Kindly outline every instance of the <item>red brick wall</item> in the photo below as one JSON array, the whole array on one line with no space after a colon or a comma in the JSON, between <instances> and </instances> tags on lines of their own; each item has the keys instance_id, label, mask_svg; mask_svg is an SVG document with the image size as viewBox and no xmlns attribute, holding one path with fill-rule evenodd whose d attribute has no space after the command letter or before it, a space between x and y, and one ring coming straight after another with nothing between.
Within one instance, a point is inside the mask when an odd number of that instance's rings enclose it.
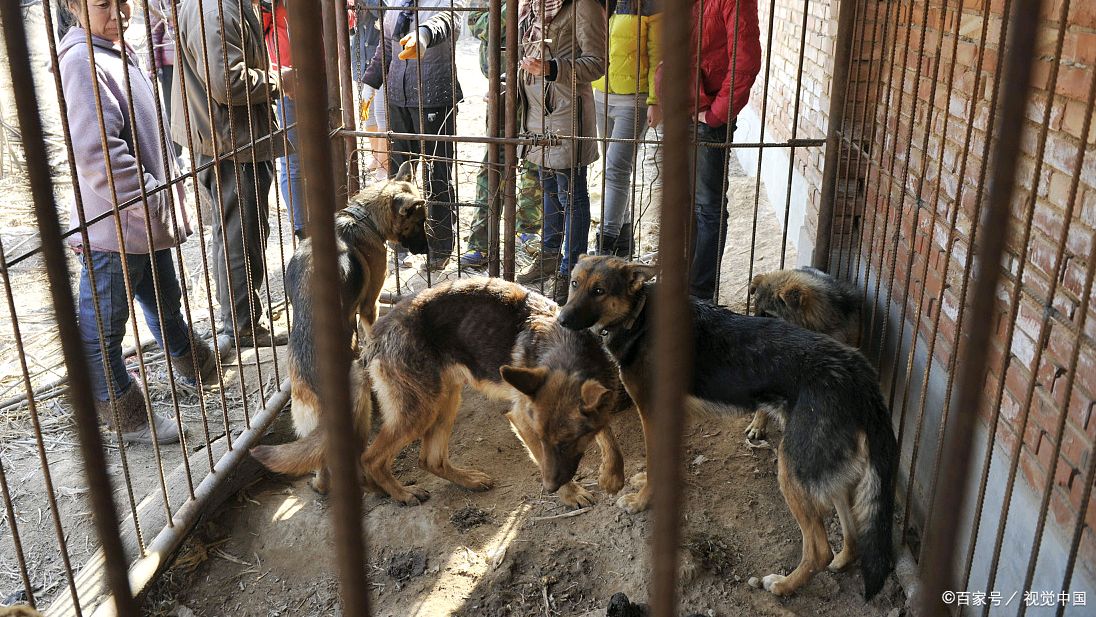
<instances>
[{"instance_id":1,"label":"red brick wall","mask_svg":"<svg viewBox=\"0 0 1096 617\"><path fill-rule=\"evenodd\" d=\"M1049 479L1053 483L1049 518L1068 543L1082 505L1083 478L1093 455L1090 444L1096 437L1096 300L1082 316L1080 303L1086 268L1092 265L1096 212L1096 130L1090 132L1073 215L1066 220L1069 190L1079 150L1089 85L1096 76L1096 1L1073 0L1060 59L1053 58L1062 0L1048 0L1040 21L1032 99L1024 126L1001 128L1022 131L1022 153L1010 224L1008 254L1001 266L1005 275L993 320L997 324L981 417L988 424L1006 357L1011 356L995 438L1009 453L1020 439L1020 476L1040 497ZM957 13L957 1L930 0L923 38L925 2L866 2L875 14L862 15L866 32L852 71L854 99L867 104L877 135L858 139L872 165L864 168L856 199L839 184L838 226L863 209L863 245L856 251L887 288L894 264L891 301L906 301L908 319L917 314L919 333L928 340L941 307L935 358L945 368L955 352L958 311L975 211L985 165L984 150L1003 19L1003 0L965 0ZM1089 500L1080 562L1096 572L1096 495ZM1006 350L1009 303L1022 255L1027 259L1012 345ZM1050 321L1049 339L1038 366L1032 366L1047 300L1062 317ZM1054 296L1049 298L1059 237L1066 230L1064 266ZM1041 167L1037 159L1039 132L1052 95L1044 158ZM945 277L948 219L956 215L956 241ZM1025 394L1033 380L1035 385L1027 428L1019 435ZM1075 382L1067 392L1067 374L1073 349L1081 341ZM883 70L878 94L867 86L878 66L888 67L894 50L894 73ZM1022 246L1025 211L1035 201L1030 240ZM892 28L885 43L872 34L878 19ZM957 18L961 38L954 59L951 52ZM1054 455L1054 441L1064 417L1060 454ZM947 93L948 71L954 61L955 69L953 92ZM970 149L963 151L968 124L974 124ZM983 22L988 14L986 44L979 44ZM924 307L916 306L922 286L927 290ZM1060 68L1056 83L1050 80L1054 63ZM943 307L934 301L943 285ZM981 74L975 71L980 56L984 59ZM965 155L966 173L958 176ZM912 250L912 269L905 267ZM896 243L894 226L901 224ZM938 220L930 224L934 207ZM857 183L853 172L848 187Z\"/></svg>"},{"instance_id":2,"label":"red brick wall","mask_svg":"<svg viewBox=\"0 0 1096 617\"><path fill-rule=\"evenodd\" d=\"M808 4L805 46L802 39L804 2L800 0L776 0L770 17L770 0L758 0L758 6L763 58L762 69L751 92L750 107L760 116L763 100L767 96L765 127L769 139L784 141L792 138L800 54L803 48L802 78L800 82L798 122L793 136L800 139L825 138L832 73L831 63L836 32L838 0L815 0ZM794 168L807 182L809 203L807 209L806 224L813 232L819 207L824 155L822 147L798 148L795 153ZM769 78L766 84L766 65L769 61ZM772 43L767 42L771 25Z\"/></svg>"}]
</instances>

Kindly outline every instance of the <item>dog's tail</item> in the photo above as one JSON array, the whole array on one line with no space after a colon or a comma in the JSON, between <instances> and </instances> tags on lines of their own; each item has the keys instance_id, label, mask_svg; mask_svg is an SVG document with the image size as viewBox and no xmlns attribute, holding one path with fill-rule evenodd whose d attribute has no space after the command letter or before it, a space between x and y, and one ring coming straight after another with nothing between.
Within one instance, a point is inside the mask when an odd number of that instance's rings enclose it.
<instances>
[{"instance_id":1,"label":"dog's tail","mask_svg":"<svg viewBox=\"0 0 1096 617\"><path fill-rule=\"evenodd\" d=\"M881 396L871 396L873 409L869 415L869 422L866 428L868 453L868 468L856 487L853 508L859 532L860 563L865 586L864 599L869 600L880 591L893 567L894 562L892 532L894 505L894 490L898 450L887 412Z\"/></svg>"},{"instance_id":2,"label":"dog's tail","mask_svg":"<svg viewBox=\"0 0 1096 617\"><path fill-rule=\"evenodd\" d=\"M297 476L307 474L321 467L324 460L323 435L321 430L317 428L307 435L295 441L278 445L262 445L254 447L250 450L251 455L269 470L279 473Z\"/></svg>"}]
</instances>

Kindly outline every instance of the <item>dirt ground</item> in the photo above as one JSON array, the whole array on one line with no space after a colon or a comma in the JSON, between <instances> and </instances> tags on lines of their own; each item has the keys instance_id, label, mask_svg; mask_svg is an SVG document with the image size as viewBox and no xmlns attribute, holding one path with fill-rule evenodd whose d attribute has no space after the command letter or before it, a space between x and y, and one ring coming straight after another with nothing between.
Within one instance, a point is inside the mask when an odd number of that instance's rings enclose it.
<instances>
[{"instance_id":1,"label":"dirt ground","mask_svg":"<svg viewBox=\"0 0 1096 617\"><path fill-rule=\"evenodd\" d=\"M365 498L367 536L370 544L370 586L376 615L601 615L610 595L621 590L639 602L647 600L649 514L626 515L603 493L597 506L570 517L554 496L542 495L534 468L502 417L503 407L469 391L453 441L454 459L490 472L499 483L493 491L471 494L418 470L414 446L399 457L396 471L403 480L421 482L433 495L425 505L410 510L373 495ZM703 567L683 589L683 608L709 615L893 615L902 605L901 591L892 581L878 600L863 604L859 574L821 574L795 598L782 601L747 585L748 578L793 568L799 556L798 532L776 488L772 450L748 448L742 433L748 418L692 425L687 436L688 492L686 535ZM53 518L60 523L71 568L77 572L96 548L71 412L63 397L65 373L41 259L35 255L8 269L16 315L0 310L0 454L35 595L42 601L64 592L67 577ZM250 487L222 511L211 515L148 596L147 613L154 615L338 615L327 502L313 494L304 481L272 477ZM240 432L285 376L284 359L266 350L244 354L242 366L226 364L224 385L203 395L180 393L173 400L162 352L153 345L144 351L150 394L157 412L179 413L191 436L185 446L119 448L108 434L108 459L122 516L131 504L160 491L160 479L209 439ZM742 308L750 271L749 231L755 223L755 182L732 158L729 186L731 209L729 244L721 270L720 303ZM15 158L0 160L0 190L8 198L0 215L0 241L9 260L38 244L30 197ZM659 148L647 145L640 150L635 201L640 255L650 259L658 244ZM482 133L486 84L474 61L477 43L466 36L459 41L460 75L467 99L458 116L459 134ZM266 255L271 274L264 298L281 328L287 321L280 272L294 249L283 207ZM183 264L195 331L206 334L212 329L198 236L183 245ZM753 273L776 268L780 258L780 231L761 190ZM8 516L0 512L0 605L21 601L22 588ZM471 202L484 146L464 143L457 150L458 201ZM642 470L642 438L634 415L618 416L613 424L626 454L628 475ZM14 324L18 324L42 430L42 449L36 441L25 393ZM411 267L392 272L387 292L406 292L427 284L417 258ZM66 165L54 165L58 203L64 219L72 190ZM599 216L603 173L599 162L591 167L590 187L595 223ZM597 456L591 453L580 470L580 480L594 487ZM46 500L42 456L54 485L57 513ZM137 338L127 329L126 346L152 341L141 319ZM473 214L466 206L457 215L464 239ZM431 281L457 276L455 263ZM79 262L72 256L69 271L79 272ZM158 530L142 529L147 542ZM6 91L4 117L11 118ZM196 468L195 483L208 469Z\"/></svg>"}]
</instances>

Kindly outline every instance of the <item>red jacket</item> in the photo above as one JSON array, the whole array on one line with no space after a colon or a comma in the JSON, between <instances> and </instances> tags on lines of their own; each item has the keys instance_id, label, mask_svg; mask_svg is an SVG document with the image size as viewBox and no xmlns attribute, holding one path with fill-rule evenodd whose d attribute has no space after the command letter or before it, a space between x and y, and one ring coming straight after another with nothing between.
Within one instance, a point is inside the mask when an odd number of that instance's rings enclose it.
<instances>
[{"instance_id":1,"label":"red jacket","mask_svg":"<svg viewBox=\"0 0 1096 617\"><path fill-rule=\"evenodd\" d=\"M702 24L698 71L700 82L697 110L704 113L705 123L713 127L725 125L728 117L735 118L748 101L750 90L761 68L761 50L757 0L706 0L702 3L696 2L693 10L694 36L692 49L696 49L696 24ZM704 13L702 22L699 14L702 6Z\"/></svg>"},{"instance_id":2,"label":"red jacket","mask_svg":"<svg viewBox=\"0 0 1096 617\"><path fill-rule=\"evenodd\" d=\"M288 68L292 66L287 16L287 12L284 2L274 2L273 14L263 11L262 15L263 29L267 50L270 57L272 69Z\"/></svg>"}]
</instances>

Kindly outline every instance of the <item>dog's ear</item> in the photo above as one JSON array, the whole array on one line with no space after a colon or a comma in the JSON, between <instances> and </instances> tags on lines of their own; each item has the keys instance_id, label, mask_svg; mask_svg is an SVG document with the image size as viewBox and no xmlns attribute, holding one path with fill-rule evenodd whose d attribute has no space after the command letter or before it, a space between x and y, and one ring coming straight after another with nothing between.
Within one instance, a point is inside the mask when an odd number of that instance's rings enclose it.
<instances>
[{"instance_id":1,"label":"dog's ear","mask_svg":"<svg viewBox=\"0 0 1096 617\"><path fill-rule=\"evenodd\" d=\"M425 202L420 200L402 199L398 208L398 215L402 218L408 218L417 209L422 208L425 204Z\"/></svg>"},{"instance_id":2,"label":"dog's ear","mask_svg":"<svg viewBox=\"0 0 1096 617\"><path fill-rule=\"evenodd\" d=\"M585 253L580 253L577 258L576 263L580 262L590 257L591 256Z\"/></svg>"},{"instance_id":3,"label":"dog's ear","mask_svg":"<svg viewBox=\"0 0 1096 617\"><path fill-rule=\"evenodd\" d=\"M640 289L643 284L658 274L658 265L648 265L631 262L625 266L626 271L629 275L630 291L634 293Z\"/></svg>"},{"instance_id":4,"label":"dog's ear","mask_svg":"<svg viewBox=\"0 0 1096 617\"><path fill-rule=\"evenodd\" d=\"M583 410L587 412L592 412L597 410L605 396L609 394L609 390L596 380L588 379L581 386L580 393L583 405Z\"/></svg>"},{"instance_id":5,"label":"dog's ear","mask_svg":"<svg viewBox=\"0 0 1096 617\"><path fill-rule=\"evenodd\" d=\"M800 307L802 300L802 292L800 288L794 286L782 290L779 295L784 304L793 309L797 309Z\"/></svg>"},{"instance_id":6,"label":"dog's ear","mask_svg":"<svg viewBox=\"0 0 1096 617\"><path fill-rule=\"evenodd\" d=\"M527 368L522 368L509 365L505 365L499 368L502 379L519 391L533 399L546 381L548 376L548 369L543 367Z\"/></svg>"},{"instance_id":7,"label":"dog's ear","mask_svg":"<svg viewBox=\"0 0 1096 617\"><path fill-rule=\"evenodd\" d=\"M412 161L408 160L402 163L393 179L395 181L409 181L412 179L413 171Z\"/></svg>"},{"instance_id":8,"label":"dog's ear","mask_svg":"<svg viewBox=\"0 0 1096 617\"><path fill-rule=\"evenodd\" d=\"M758 287L760 287L764 279L764 274L757 274L752 280L750 284L749 291L750 294L756 294Z\"/></svg>"}]
</instances>

